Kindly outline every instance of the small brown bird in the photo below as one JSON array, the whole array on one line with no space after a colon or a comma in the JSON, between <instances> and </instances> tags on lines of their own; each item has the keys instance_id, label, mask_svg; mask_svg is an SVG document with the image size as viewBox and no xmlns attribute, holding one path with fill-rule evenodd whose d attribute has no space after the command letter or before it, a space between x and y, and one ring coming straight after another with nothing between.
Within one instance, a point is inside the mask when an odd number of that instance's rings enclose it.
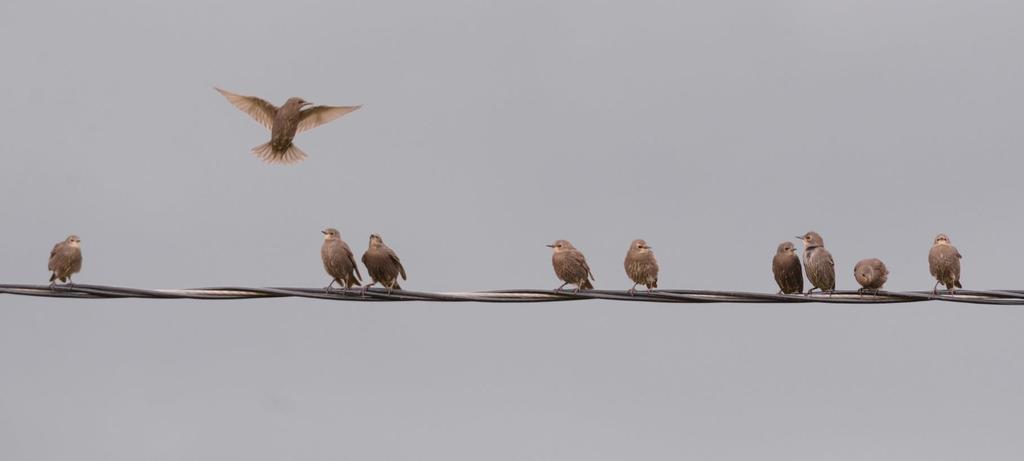
<instances>
[{"instance_id":1,"label":"small brown bird","mask_svg":"<svg viewBox=\"0 0 1024 461\"><path fill-rule=\"evenodd\" d=\"M860 260L855 266L854 271L855 280L863 287L857 291L861 293L868 291L874 291L876 295L887 280L889 272L883 262L876 258Z\"/></svg>"},{"instance_id":2,"label":"small brown bird","mask_svg":"<svg viewBox=\"0 0 1024 461\"><path fill-rule=\"evenodd\" d=\"M369 245L362 257L362 261L366 268L372 283L363 286L363 292L371 286L379 282L391 293L393 289L402 289L397 282L397 278L400 274L403 280L407 279L405 270L400 260L395 252L383 242L381 237L377 234L371 234L369 238Z\"/></svg>"},{"instance_id":3,"label":"small brown bird","mask_svg":"<svg viewBox=\"0 0 1024 461\"><path fill-rule=\"evenodd\" d=\"M815 289L832 293L835 289L835 277L834 262L831 254L825 249L822 237L817 233L813 231L809 231L802 236L795 237L801 239L805 245L804 258L804 267L806 275L813 287L806 292L809 294Z\"/></svg>"},{"instance_id":4,"label":"small brown bird","mask_svg":"<svg viewBox=\"0 0 1024 461\"><path fill-rule=\"evenodd\" d=\"M552 264L557 277L566 283L564 283L553 291L559 292L566 284L573 284L577 286L574 293L582 289L592 289L594 288L590 280L596 280L591 272L583 254L570 243L566 240L559 240L547 246L553 249Z\"/></svg>"},{"instance_id":5,"label":"small brown bird","mask_svg":"<svg viewBox=\"0 0 1024 461\"><path fill-rule=\"evenodd\" d=\"M58 278L62 283L67 282L69 286L74 286L70 276L81 271L82 261L82 256L80 246L81 241L77 235L70 235L65 240L54 245L49 257L48 270L52 272L50 279L50 287L54 287Z\"/></svg>"},{"instance_id":6,"label":"small brown bird","mask_svg":"<svg viewBox=\"0 0 1024 461\"><path fill-rule=\"evenodd\" d=\"M785 294L802 293L803 289L803 275L800 260L796 253L795 245L788 241L778 244L777 251L772 261L772 270L776 281L780 289L779 294Z\"/></svg>"},{"instance_id":7,"label":"small brown bird","mask_svg":"<svg viewBox=\"0 0 1024 461\"><path fill-rule=\"evenodd\" d=\"M352 252L348 245L341 239L340 234L335 228L329 228L322 231L324 235L324 240L321 251L322 260L326 271L332 278L331 283L325 288L325 292L330 292L332 286L336 282L343 286L343 293L361 282L361 276Z\"/></svg>"},{"instance_id":8,"label":"small brown bird","mask_svg":"<svg viewBox=\"0 0 1024 461\"><path fill-rule=\"evenodd\" d=\"M251 149L252 153L268 163L292 164L307 158L306 154L293 144L294 135L332 121L360 108L362 106L330 106L320 105L302 109L312 104L299 97L289 98L280 108L258 97L238 95L215 87L229 102L271 131L271 141Z\"/></svg>"},{"instance_id":9,"label":"small brown bird","mask_svg":"<svg viewBox=\"0 0 1024 461\"><path fill-rule=\"evenodd\" d=\"M949 237L945 234L939 234L935 238L929 253L929 263L930 273L938 280L933 288L933 293L937 295L937 288L939 284L944 284L951 294L955 292L955 288L962 288L960 280L960 274L961 270L960 263L961 255L955 247L951 245Z\"/></svg>"},{"instance_id":10,"label":"small brown bird","mask_svg":"<svg viewBox=\"0 0 1024 461\"><path fill-rule=\"evenodd\" d=\"M637 239L631 243L626 255L624 262L625 271L628 276L634 283L633 287L628 290L629 294L634 294L636 290L636 285L642 284L646 286L649 293L653 288L657 288L659 266L651 247L643 239Z\"/></svg>"}]
</instances>

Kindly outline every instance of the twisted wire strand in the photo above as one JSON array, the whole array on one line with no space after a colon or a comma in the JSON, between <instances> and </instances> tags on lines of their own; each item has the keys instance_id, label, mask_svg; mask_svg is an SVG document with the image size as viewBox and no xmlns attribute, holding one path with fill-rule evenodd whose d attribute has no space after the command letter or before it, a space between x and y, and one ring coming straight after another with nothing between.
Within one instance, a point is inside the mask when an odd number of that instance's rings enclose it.
<instances>
[{"instance_id":1,"label":"twisted wire strand","mask_svg":"<svg viewBox=\"0 0 1024 461\"><path fill-rule=\"evenodd\" d=\"M389 294L386 289L372 288L363 293L360 288L346 290L334 289L328 292L321 288L281 287L219 287L176 289L150 289L82 284L50 286L46 285L0 284L0 294L77 299L176 299L229 300L289 297L358 302L391 302L414 301L449 302L520 303L596 300L671 303L794 303L885 304L936 301L989 305L1024 305L1024 290L997 290L989 291L957 290L954 295L941 291L937 294L927 291L860 293L856 291L840 291L825 293L786 295L782 294L707 290L668 289L647 292L642 290L632 294L623 290L589 290L577 292L530 289L514 289L468 292L429 292L396 290Z\"/></svg>"}]
</instances>

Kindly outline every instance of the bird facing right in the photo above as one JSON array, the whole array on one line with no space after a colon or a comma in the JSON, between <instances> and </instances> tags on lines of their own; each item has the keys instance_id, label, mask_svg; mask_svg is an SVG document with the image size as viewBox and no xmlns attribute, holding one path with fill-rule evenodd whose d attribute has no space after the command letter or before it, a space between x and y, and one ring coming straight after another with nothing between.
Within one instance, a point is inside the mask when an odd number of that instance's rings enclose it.
<instances>
[{"instance_id":1,"label":"bird facing right","mask_svg":"<svg viewBox=\"0 0 1024 461\"><path fill-rule=\"evenodd\" d=\"M48 270L52 272L50 279L50 288L54 287L58 278L62 283L67 282L72 286L71 276L81 270L82 264L82 256L80 246L81 241L77 235L70 235L65 240L55 244L50 254L48 264Z\"/></svg>"},{"instance_id":2,"label":"bird facing right","mask_svg":"<svg viewBox=\"0 0 1024 461\"><path fill-rule=\"evenodd\" d=\"M962 288L960 280L960 271L961 273L960 260L962 257L956 247L952 246L949 237L945 234L938 234L935 238L932 246L929 252L929 263L930 273L938 280L933 288L933 293L937 294L937 288L939 284L944 284L951 294L955 291L955 288Z\"/></svg>"},{"instance_id":3,"label":"bird facing right","mask_svg":"<svg viewBox=\"0 0 1024 461\"><path fill-rule=\"evenodd\" d=\"M361 282L361 276L352 252L348 245L341 239L339 231L333 228L329 228L322 231L324 238L321 250L322 259L325 270L332 278L331 283L324 289L328 293L335 282L342 286L344 292Z\"/></svg>"},{"instance_id":4,"label":"bird facing right","mask_svg":"<svg viewBox=\"0 0 1024 461\"><path fill-rule=\"evenodd\" d=\"M362 106L333 106L319 105L304 109L312 104L299 97L291 97L280 107L275 106L267 101L257 97L236 94L215 87L230 103L256 120L271 132L271 140L252 149L252 153L267 163L289 164L298 162L306 158L306 154L292 143L295 135L332 121L360 108Z\"/></svg>"},{"instance_id":5,"label":"bird facing right","mask_svg":"<svg viewBox=\"0 0 1024 461\"><path fill-rule=\"evenodd\" d=\"M804 258L804 267L808 279L813 287L806 292L809 294L815 289L831 292L835 291L835 275L834 262L832 256L824 247L823 238L816 232L810 231L801 236L795 237L801 239L805 245Z\"/></svg>"},{"instance_id":6,"label":"bird facing right","mask_svg":"<svg viewBox=\"0 0 1024 461\"><path fill-rule=\"evenodd\" d=\"M657 288L659 266L651 247L647 245L646 240L638 239L631 243L624 261L625 270L628 276L634 283L633 287L627 291L631 294L635 293L637 284L642 284L646 286L649 293L653 288Z\"/></svg>"},{"instance_id":7,"label":"bird facing right","mask_svg":"<svg viewBox=\"0 0 1024 461\"><path fill-rule=\"evenodd\" d=\"M556 276L564 282L563 284L554 290L556 292L562 289L566 284L573 284L578 287L573 292L577 292L581 289L592 289L594 288L590 280L596 280L593 276L584 255L566 240L559 240L547 246L553 249L552 262Z\"/></svg>"},{"instance_id":8,"label":"bird facing right","mask_svg":"<svg viewBox=\"0 0 1024 461\"><path fill-rule=\"evenodd\" d=\"M855 266L854 271L855 278L862 288L858 290L861 293L868 291L873 291L877 294L887 280L889 272L883 262L876 258L860 260Z\"/></svg>"},{"instance_id":9,"label":"bird facing right","mask_svg":"<svg viewBox=\"0 0 1024 461\"><path fill-rule=\"evenodd\" d=\"M406 281L406 272L396 253L386 245L378 234L370 234L368 250L362 255L362 261L372 282L363 287L363 291L375 284L380 283L391 293L393 289L402 289L396 281L399 275Z\"/></svg>"},{"instance_id":10,"label":"bird facing right","mask_svg":"<svg viewBox=\"0 0 1024 461\"><path fill-rule=\"evenodd\" d=\"M787 294L802 293L803 289L803 275L800 260L796 253L796 249L792 242L787 241L779 244L775 255L772 262L772 268L775 279L780 289L779 294Z\"/></svg>"}]
</instances>

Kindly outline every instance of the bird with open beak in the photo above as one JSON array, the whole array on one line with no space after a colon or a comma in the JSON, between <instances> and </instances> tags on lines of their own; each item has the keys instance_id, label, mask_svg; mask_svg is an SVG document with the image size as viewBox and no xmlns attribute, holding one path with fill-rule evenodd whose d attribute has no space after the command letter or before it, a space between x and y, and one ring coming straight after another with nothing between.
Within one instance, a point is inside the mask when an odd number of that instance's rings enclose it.
<instances>
[{"instance_id":1,"label":"bird with open beak","mask_svg":"<svg viewBox=\"0 0 1024 461\"><path fill-rule=\"evenodd\" d=\"M304 159L308 156L293 143L294 135L332 121L360 108L362 106L333 106L319 105L307 108L313 104L299 97L291 97L280 107L275 106L267 101L257 97L236 94L215 87L229 102L271 131L270 141L253 148L252 153L266 162L274 164L292 164Z\"/></svg>"}]
</instances>

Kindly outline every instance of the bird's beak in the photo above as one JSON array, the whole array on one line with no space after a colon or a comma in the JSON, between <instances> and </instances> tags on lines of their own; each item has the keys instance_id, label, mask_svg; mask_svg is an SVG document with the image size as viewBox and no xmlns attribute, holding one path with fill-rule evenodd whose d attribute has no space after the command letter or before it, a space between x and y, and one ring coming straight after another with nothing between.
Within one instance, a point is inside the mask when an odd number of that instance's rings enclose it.
<instances>
[{"instance_id":1,"label":"bird's beak","mask_svg":"<svg viewBox=\"0 0 1024 461\"><path fill-rule=\"evenodd\" d=\"M653 249L653 247L649 246L645 246L642 248L647 249Z\"/></svg>"},{"instance_id":2,"label":"bird's beak","mask_svg":"<svg viewBox=\"0 0 1024 461\"><path fill-rule=\"evenodd\" d=\"M300 105L300 109L302 107L313 105L313 103L309 102L304 102Z\"/></svg>"},{"instance_id":3,"label":"bird's beak","mask_svg":"<svg viewBox=\"0 0 1024 461\"><path fill-rule=\"evenodd\" d=\"M803 240L804 237L802 236L796 236L794 237L800 240Z\"/></svg>"},{"instance_id":4,"label":"bird's beak","mask_svg":"<svg viewBox=\"0 0 1024 461\"><path fill-rule=\"evenodd\" d=\"M322 230L321 233L325 235L327 234L326 230Z\"/></svg>"},{"instance_id":5,"label":"bird's beak","mask_svg":"<svg viewBox=\"0 0 1024 461\"><path fill-rule=\"evenodd\" d=\"M552 244L548 244L544 246L551 248L554 248L554 245Z\"/></svg>"}]
</instances>

